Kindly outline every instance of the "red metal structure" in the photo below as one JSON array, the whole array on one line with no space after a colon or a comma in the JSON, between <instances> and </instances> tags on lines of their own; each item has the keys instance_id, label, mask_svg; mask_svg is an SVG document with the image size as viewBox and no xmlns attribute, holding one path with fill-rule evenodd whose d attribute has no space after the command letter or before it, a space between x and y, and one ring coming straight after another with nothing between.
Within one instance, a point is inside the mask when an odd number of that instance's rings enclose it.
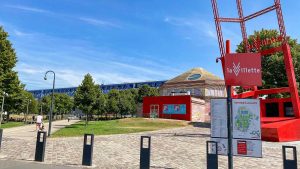
<instances>
[{"instance_id":1,"label":"red metal structure","mask_svg":"<svg viewBox=\"0 0 300 169\"><path fill-rule=\"evenodd\" d=\"M239 23L241 28L242 36L245 48L244 52L249 53L251 50L248 41L245 23L250 20L269 12L275 10L277 17L280 34L280 38L281 44L279 47L273 48L263 51L258 50L262 57L279 52L283 52L284 57L284 61L289 87L266 89L262 90L258 90L256 86L251 87L252 90L236 95L232 94L232 98L257 98L261 95L265 95L279 93L284 93L289 92L291 97L286 99L262 100L261 104L262 128L262 137L264 140L275 141L285 141L300 140L300 105L294 70L290 48L287 42L284 22L281 7L280 0L274 0L274 4L271 6L247 16L244 16L243 11L242 4L242 0L236 0L237 9L239 18L232 18L220 17L218 11L217 0L211 0L217 33L221 57L219 58L222 62L223 71L224 73L224 62L226 53L230 53L230 48L229 41L226 45L226 50L225 52L221 23L224 22L230 22ZM270 103L274 103L279 104L277 108L279 113L278 115L273 115L272 114L273 118L267 117L267 105ZM283 103L289 101L292 105L293 117L286 117L283 112Z\"/></svg>"}]
</instances>

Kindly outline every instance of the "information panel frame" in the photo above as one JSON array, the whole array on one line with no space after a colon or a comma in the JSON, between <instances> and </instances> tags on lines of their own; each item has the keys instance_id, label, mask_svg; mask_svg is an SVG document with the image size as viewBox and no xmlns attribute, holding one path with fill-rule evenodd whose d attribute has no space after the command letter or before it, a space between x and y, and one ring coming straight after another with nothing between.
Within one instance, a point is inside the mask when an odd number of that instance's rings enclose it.
<instances>
[{"instance_id":1,"label":"information panel frame","mask_svg":"<svg viewBox=\"0 0 300 169\"><path fill-rule=\"evenodd\" d=\"M233 134L232 151L234 156L251 157L258 158L262 158L262 146L261 137L260 114L260 99L232 99L232 106L231 104L232 112L233 130ZM218 155L228 155L228 148L227 123L227 99L219 98L221 99L211 99L211 140L218 142ZM246 127L251 131L242 130L242 132L240 126ZM241 125L241 118L243 123ZM248 120L248 124L246 121L243 120ZM220 120L221 117L224 120ZM258 132L252 132L256 130Z\"/></svg>"}]
</instances>

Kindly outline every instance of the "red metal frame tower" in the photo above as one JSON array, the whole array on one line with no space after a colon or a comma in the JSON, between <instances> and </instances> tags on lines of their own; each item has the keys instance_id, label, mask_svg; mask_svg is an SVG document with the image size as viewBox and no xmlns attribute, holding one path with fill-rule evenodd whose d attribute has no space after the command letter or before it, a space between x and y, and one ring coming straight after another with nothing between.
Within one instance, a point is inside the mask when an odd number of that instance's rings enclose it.
<instances>
[{"instance_id":1,"label":"red metal frame tower","mask_svg":"<svg viewBox=\"0 0 300 169\"><path fill-rule=\"evenodd\" d=\"M246 53L250 52L250 48L247 35L246 27L245 23L250 20L267 13L274 10L276 11L281 40L281 46L262 51L258 51L261 53L261 56L266 56L278 52L283 52L284 56L284 62L289 85L288 87L257 90L257 87L255 86L252 87L252 91L245 92L237 95L232 95L233 98L243 98L252 97L256 98L260 95L264 95L289 92L291 96L291 100L295 117L298 119L300 118L300 105L298 91L296 83L294 68L292 61L292 58L290 48L287 42L286 35L285 27L282 13L280 0L274 0L274 5L259 11L247 16L244 16L243 11L242 4L241 0L236 0L237 9L239 18L232 18L220 17L217 4L217 0L211 0L217 33L220 51L221 56L220 58L222 62L223 71L224 73L224 61L226 52L225 50L224 39L223 39L221 23L223 22L227 22L240 23L241 31Z\"/></svg>"},{"instance_id":2,"label":"red metal frame tower","mask_svg":"<svg viewBox=\"0 0 300 169\"><path fill-rule=\"evenodd\" d=\"M220 17L217 4L217 0L211 0L214 16L218 39L221 57L219 58L222 62L223 73L225 74L225 62L226 58L225 55L230 52L229 41L226 44L226 51L222 32L221 22L231 22L240 24L242 36L246 53L251 52L252 45L248 42L246 27L245 23L250 20L274 10L276 11L280 36L281 37L277 39L282 43L279 47L275 47L267 50L261 50L258 44L257 50L261 56L267 56L274 53L279 52L283 52L284 63L288 80L288 87L277 88L258 90L256 86L252 86L252 90L240 94L234 95L233 93L229 94L233 98L247 98L249 97L256 98L260 95L264 95L280 93L290 93L290 98L275 99L275 102L279 103L279 116L274 118L266 118L266 103L274 102L274 99L261 100L262 128L262 139L270 141L285 141L300 140L300 105L298 91L296 83L294 68L291 55L290 46L288 45L285 28L281 7L280 0L274 0L274 4L271 6L247 16L244 16L241 0L236 0L238 14L238 18L232 18ZM292 102L293 110L295 117L291 118L284 117L283 109L283 102Z\"/></svg>"}]
</instances>

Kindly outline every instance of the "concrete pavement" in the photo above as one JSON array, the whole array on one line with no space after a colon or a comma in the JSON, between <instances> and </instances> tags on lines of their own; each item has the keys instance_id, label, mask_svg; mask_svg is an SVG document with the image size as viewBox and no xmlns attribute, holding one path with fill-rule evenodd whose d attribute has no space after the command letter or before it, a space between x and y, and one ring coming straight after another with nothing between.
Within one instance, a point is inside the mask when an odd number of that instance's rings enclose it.
<instances>
[{"instance_id":1,"label":"concrete pavement","mask_svg":"<svg viewBox=\"0 0 300 169\"><path fill-rule=\"evenodd\" d=\"M36 129L36 125L34 124L30 125L29 125L17 127L4 129L3 133L3 137L7 138L11 138L29 140L36 139L37 131L34 129ZM70 122L69 122L66 120L57 120L59 121L54 121L52 122L52 126L51 133L53 133L60 129L65 127L65 126L73 124L79 121L80 120L70 120ZM48 132L48 127L49 123L44 123L45 127L45 129L44 130Z\"/></svg>"},{"instance_id":2,"label":"concrete pavement","mask_svg":"<svg viewBox=\"0 0 300 169\"><path fill-rule=\"evenodd\" d=\"M210 129L206 128L188 126L188 127L170 129L166 129L158 131L129 134L121 134L101 136L95 136L93 159L93 168L110 169L139 169L140 147L140 135L148 135L152 136L151 145L151 168L162 169L162 168L185 169L199 169L197 168L206 169L206 141L209 140L210 133ZM83 136L79 137L57 138L48 138L46 148L45 160L43 163L46 167L49 165L62 165L75 168L82 168L81 162L82 160L83 140ZM251 168L264 169L282 169L282 145L295 145L299 150L300 142L282 143L277 143L263 142L263 158L234 157L234 169L247 169ZM4 155L3 159L12 160L33 161L35 150L35 140L13 139L4 138L0 155ZM227 169L227 156L219 156L219 168ZM300 152L298 151L297 156L300 157Z\"/></svg>"},{"instance_id":3,"label":"concrete pavement","mask_svg":"<svg viewBox=\"0 0 300 169\"><path fill-rule=\"evenodd\" d=\"M29 161L24 161L6 160L0 160L0 168L3 169L42 169L72 169L75 167L69 167L57 165L52 165L35 162Z\"/></svg>"}]
</instances>

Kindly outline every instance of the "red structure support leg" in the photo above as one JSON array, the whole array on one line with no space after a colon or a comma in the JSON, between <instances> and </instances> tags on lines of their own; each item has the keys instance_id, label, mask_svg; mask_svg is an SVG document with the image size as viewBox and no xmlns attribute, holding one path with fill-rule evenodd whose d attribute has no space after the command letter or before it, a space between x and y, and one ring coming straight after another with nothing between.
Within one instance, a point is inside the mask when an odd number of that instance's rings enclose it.
<instances>
[{"instance_id":1,"label":"red structure support leg","mask_svg":"<svg viewBox=\"0 0 300 169\"><path fill-rule=\"evenodd\" d=\"M298 91L296 83L294 68L292 61L292 58L290 48L288 44L285 44L281 47L283 47L284 61L287 76L290 90L291 97L293 108L294 113L296 118L299 118L300 116L300 105Z\"/></svg>"}]
</instances>

